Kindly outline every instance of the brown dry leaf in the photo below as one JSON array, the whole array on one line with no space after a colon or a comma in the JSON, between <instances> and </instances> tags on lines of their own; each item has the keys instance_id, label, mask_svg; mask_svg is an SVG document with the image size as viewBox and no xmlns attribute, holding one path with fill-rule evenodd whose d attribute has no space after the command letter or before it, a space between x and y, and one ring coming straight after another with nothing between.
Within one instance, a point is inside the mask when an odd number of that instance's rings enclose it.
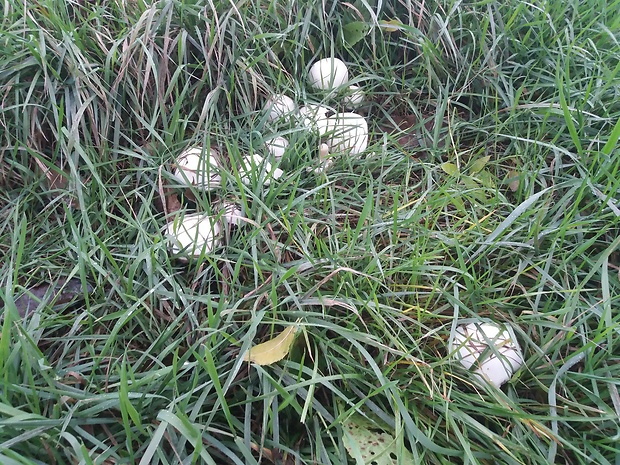
<instances>
[{"instance_id":1,"label":"brown dry leaf","mask_svg":"<svg viewBox=\"0 0 620 465\"><path fill-rule=\"evenodd\" d=\"M70 173L67 172L59 168L55 170L46 165L39 158L35 157L35 161L39 169L45 177L47 181L46 186L49 191L59 191L68 190L68 187L70 179ZM78 208L79 206L78 200L72 197L68 204L73 208Z\"/></svg>"},{"instance_id":2,"label":"brown dry leaf","mask_svg":"<svg viewBox=\"0 0 620 465\"><path fill-rule=\"evenodd\" d=\"M62 190L66 189L69 182L69 173L59 169L58 172L53 170L49 167L44 164L40 159L35 157L35 161L41 171L45 176L47 180L47 186L49 190Z\"/></svg>"},{"instance_id":3,"label":"brown dry leaf","mask_svg":"<svg viewBox=\"0 0 620 465\"><path fill-rule=\"evenodd\" d=\"M162 208L167 218L170 213L174 213L182 209L182 205L177 194L172 188L164 187L162 173L163 165L159 167L158 180L158 189L159 197L156 202L157 208Z\"/></svg>"},{"instance_id":4,"label":"brown dry leaf","mask_svg":"<svg viewBox=\"0 0 620 465\"><path fill-rule=\"evenodd\" d=\"M165 197L166 207L169 213L173 213L181 210L182 206L177 194L169 189L165 189Z\"/></svg>"},{"instance_id":5,"label":"brown dry leaf","mask_svg":"<svg viewBox=\"0 0 620 465\"><path fill-rule=\"evenodd\" d=\"M508 183L509 188L512 192L516 192L518 190L519 186L519 174L516 170L512 170L507 173L506 180L509 180L509 185Z\"/></svg>"}]
</instances>

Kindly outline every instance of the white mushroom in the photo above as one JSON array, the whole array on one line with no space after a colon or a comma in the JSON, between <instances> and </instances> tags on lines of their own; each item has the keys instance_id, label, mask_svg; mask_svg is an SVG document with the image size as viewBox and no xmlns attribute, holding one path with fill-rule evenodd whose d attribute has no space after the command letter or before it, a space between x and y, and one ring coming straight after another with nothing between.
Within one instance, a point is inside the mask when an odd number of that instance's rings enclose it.
<instances>
[{"instance_id":1,"label":"white mushroom","mask_svg":"<svg viewBox=\"0 0 620 465\"><path fill-rule=\"evenodd\" d=\"M226 223L230 225L239 226L240 224L246 217L241 207L235 203L224 201L222 204L222 218Z\"/></svg>"},{"instance_id":2,"label":"white mushroom","mask_svg":"<svg viewBox=\"0 0 620 465\"><path fill-rule=\"evenodd\" d=\"M359 107L364 101L364 93L360 87L356 85L351 85L348 90L348 94L343 97L343 102L344 106L348 109L355 109Z\"/></svg>"},{"instance_id":3,"label":"white mushroom","mask_svg":"<svg viewBox=\"0 0 620 465\"><path fill-rule=\"evenodd\" d=\"M308 73L308 80L309 84L316 88L324 90L331 90L339 87L347 83L348 79L348 69L345 63L339 59L332 57L328 58L322 59L312 65Z\"/></svg>"},{"instance_id":4,"label":"white mushroom","mask_svg":"<svg viewBox=\"0 0 620 465\"><path fill-rule=\"evenodd\" d=\"M269 139L264 142L270 154L277 160L281 159L285 152L288 147L289 143L287 139L281 136L277 136Z\"/></svg>"},{"instance_id":5,"label":"white mushroom","mask_svg":"<svg viewBox=\"0 0 620 465\"><path fill-rule=\"evenodd\" d=\"M475 368L474 373L481 378L499 387L511 378L514 372L520 368L524 360L518 343L507 329L497 324L481 322L458 326L449 349L465 368L470 369L473 365Z\"/></svg>"},{"instance_id":6,"label":"white mushroom","mask_svg":"<svg viewBox=\"0 0 620 465\"><path fill-rule=\"evenodd\" d=\"M172 173L175 179L184 185L195 186L207 190L211 190L221 186L220 167L217 160L219 155L218 152L213 149L206 150L200 147L195 147L186 150L179 155L176 160L176 165Z\"/></svg>"},{"instance_id":7,"label":"white mushroom","mask_svg":"<svg viewBox=\"0 0 620 465\"><path fill-rule=\"evenodd\" d=\"M269 121L274 121L283 118L288 117L296 112L297 106L292 98L284 94L275 94L268 99L265 105L265 108L268 114Z\"/></svg>"},{"instance_id":8,"label":"white mushroom","mask_svg":"<svg viewBox=\"0 0 620 465\"><path fill-rule=\"evenodd\" d=\"M325 133L327 126L327 115L330 110L325 106L314 104L308 104L308 105L301 107L299 111L299 121L301 126L311 131L321 135Z\"/></svg>"},{"instance_id":9,"label":"white mushroom","mask_svg":"<svg viewBox=\"0 0 620 465\"><path fill-rule=\"evenodd\" d=\"M337 113L327 118L327 123L324 134L326 143L327 143L332 153L341 153L358 154L362 152L367 148L368 142L368 124L364 117L354 113L344 112L346 113Z\"/></svg>"},{"instance_id":10,"label":"white mushroom","mask_svg":"<svg viewBox=\"0 0 620 465\"><path fill-rule=\"evenodd\" d=\"M166 234L169 239L172 253L182 260L187 261L188 258L197 258L206 253L212 252L217 247L221 244L219 236L220 232L220 225L210 216L203 214L192 214L186 215L181 213L168 223L166 227Z\"/></svg>"},{"instance_id":11,"label":"white mushroom","mask_svg":"<svg viewBox=\"0 0 620 465\"><path fill-rule=\"evenodd\" d=\"M241 173L241 179L244 184L250 184L253 176L260 176L260 178L266 186L270 184L271 178L276 179L280 178L284 173L282 170L273 166L261 156L257 154L249 155L243 157L240 169Z\"/></svg>"}]
</instances>

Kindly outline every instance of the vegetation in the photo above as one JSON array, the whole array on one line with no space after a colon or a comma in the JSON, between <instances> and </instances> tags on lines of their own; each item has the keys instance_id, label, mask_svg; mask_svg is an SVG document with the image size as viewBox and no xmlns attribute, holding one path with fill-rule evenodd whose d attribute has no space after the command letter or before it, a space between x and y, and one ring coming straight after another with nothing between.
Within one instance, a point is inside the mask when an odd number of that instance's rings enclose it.
<instances>
[{"instance_id":1,"label":"vegetation","mask_svg":"<svg viewBox=\"0 0 620 465\"><path fill-rule=\"evenodd\" d=\"M620 326L617 308L620 294L620 151L620 2L571 1L307 1L98 0L3 1L0 8L0 295L5 302L0 345L0 461L4 464L224 464L354 464L346 449L345 422L359 415L393 437L400 453L372 461L378 464L413 463L444 464L612 464L620 461ZM353 81L365 89L370 147L359 157L338 157L329 172L315 176L318 141L295 127L277 127L293 144L280 166L286 175L269 187L242 184L235 168L243 155L260 151L273 132L262 106L269 96L282 91L302 102L320 98L305 85L305 72L315 60L334 55L348 62ZM523 367L500 389L481 381L462 367L447 348L458 324L480 318L504 324L513 330L526 357ZM217 215L216 201L231 200L242 205L249 222L227 233L226 245L186 265L171 256L164 232L171 192L185 208ZM170 173L177 154L191 145L216 147L224 156L229 175L223 188L211 193L182 191ZM63 277L76 279L93 290L69 306L42 303L36 311L20 319L14 302L24 290ZM260 365L243 360L251 346L272 339L295 323L299 328L289 354L277 363Z\"/></svg>"}]
</instances>

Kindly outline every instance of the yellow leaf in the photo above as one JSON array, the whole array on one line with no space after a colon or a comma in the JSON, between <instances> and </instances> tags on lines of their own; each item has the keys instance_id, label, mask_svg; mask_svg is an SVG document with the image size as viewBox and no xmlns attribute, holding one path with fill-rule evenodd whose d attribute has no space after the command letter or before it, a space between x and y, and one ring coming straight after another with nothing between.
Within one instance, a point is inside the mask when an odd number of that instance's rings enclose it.
<instances>
[{"instance_id":1,"label":"yellow leaf","mask_svg":"<svg viewBox=\"0 0 620 465\"><path fill-rule=\"evenodd\" d=\"M293 325L288 327L273 339L255 346L246 353L243 360L253 362L259 365L270 365L284 358L288 353L295 338L295 334L297 330L297 326Z\"/></svg>"},{"instance_id":2,"label":"yellow leaf","mask_svg":"<svg viewBox=\"0 0 620 465\"><path fill-rule=\"evenodd\" d=\"M393 19L388 21L386 20L380 21L380 26L383 27L386 32L390 33L398 31L402 26L404 26L402 22L396 19Z\"/></svg>"},{"instance_id":3,"label":"yellow leaf","mask_svg":"<svg viewBox=\"0 0 620 465\"><path fill-rule=\"evenodd\" d=\"M444 172L451 176L456 176L460 173L459 172L458 166L452 163L446 162L441 164L441 168Z\"/></svg>"},{"instance_id":4,"label":"yellow leaf","mask_svg":"<svg viewBox=\"0 0 620 465\"><path fill-rule=\"evenodd\" d=\"M481 157L474 161L470 168L470 172L472 175L481 171L482 171L491 158L490 156L483 156L485 157Z\"/></svg>"}]
</instances>

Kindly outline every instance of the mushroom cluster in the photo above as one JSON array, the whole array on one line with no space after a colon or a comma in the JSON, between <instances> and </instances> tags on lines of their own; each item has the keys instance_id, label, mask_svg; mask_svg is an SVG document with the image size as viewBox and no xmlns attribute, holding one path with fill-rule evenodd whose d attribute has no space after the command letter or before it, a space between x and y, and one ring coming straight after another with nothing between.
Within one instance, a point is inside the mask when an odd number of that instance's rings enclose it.
<instances>
[{"instance_id":1,"label":"mushroom cluster","mask_svg":"<svg viewBox=\"0 0 620 465\"><path fill-rule=\"evenodd\" d=\"M319 172L327 169L331 164L333 154L359 154L368 147L368 125L364 117L351 111L363 103L363 93L358 86L348 85L349 75L346 63L334 57L318 60L308 71L307 82L314 91L326 93L325 99L344 94L343 99L345 111L331 114L329 108L323 105L308 103L300 108L291 97L284 94L276 94L269 97L264 105L268 121L274 125L286 122L319 136L321 141L318 149L320 165ZM223 207L219 215L219 220L201 213L187 214L180 212L166 225L166 233L171 243L170 252L183 260L199 257L214 250L221 245L222 222L234 227L242 221L243 214L239 206L230 204ZM192 147L177 156L172 175L181 185L192 186L205 192L223 188L222 164L217 150ZM268 186L272 180L277 180L285 173L277 166L289 147L289 141L281 135L274 135L265 141L266 157L255 153L242 157L239 168L240 180L247 185L259 180L263 186Z\"/></svg>"},{"instance_id":2,"label":"mushroom cluster","mask_svg":"<svg viewBox=\"0 0 620 465\"><path fill-rule=\"evenodd\" d=\"M357 85L349 85L349 72L345 63L338 58L330 57L318 61L311 66L308 72L307 81L312 90L320 95L323 101L332 100L337 96L342 95L342 105L345 111L333 113L329 107L315 103L304 103L300 108L290 96L283 94L277 94L270 97L265 104L267 120L274 124L283 123L293 124L296 129L300 128L319 137L319 159L323 170L329 167L334 156L341 154L355 155L363 152L368 147L368 124L364 117L353 111L364 102L363 91ZM281 135L274 135L265 141L266 149L277 161L283 157L289 146L289 141Z\"/></svg>"},{"instance_id":3,"label":"mushroom cluster","mask_svg":"<svg viewBox=\"0 0 620 465\"><path fill-rule=\"evenodd\" d=\"M331 165L331 154L358 154L364 151L368 144L368 124L363 116L349 111L332 114L327 106L308 104L299 108L292 98L284 94L276 94L267 99L265 106L268 121L275 126L285 121L319 136L321 140L318 152L322 171ZM186 214L182 209L166 225L166 234L170 243L170 250L173 255L183 261L199 257L216 249L222 245L221 232L224 226L238 226L245 216L238 205L224 203L215 217L201 213ZM224 185L222 163L218 152L213 148L191 147L178 156L172 172L173 178L181 185L207 191L222 189ZM316 92L327 92L327 99L344 92L344 109L351 110L363 103L363 95L358 86L348 85L348 69L343 61L333 57L320 60L309 69L307 81ZM238 170L241 182L250 186L255 182L266 187L285 173L277 166L289 147L289 141L281 135L274 135L265 141L266 156L254 153L242 157Z\"/></svg>"},{"instance_id":4,"label":"mushroom cluster","mask_svg":"<svg viewBox=\"0 0 620 465\"><path fill-rule=\"evenodd\" d=\"M174 217L169 220L165 228L171 254L182 262L187 262L191 259L196 259L219 248L222 244L222 230L227 227L237 227L245 217L240 206L231 202L221 201L219 207L219 211L213 216L203 213L188 213L182 209L176 212ZM223 187L223 168L219 153L213 148L192 147L182 152L176 159L172 171L172 175L179 185L187 188L192 187L205 192L214 191ZM239 172L247 174L242 167Z\"/></svg>"}]
</instances>

